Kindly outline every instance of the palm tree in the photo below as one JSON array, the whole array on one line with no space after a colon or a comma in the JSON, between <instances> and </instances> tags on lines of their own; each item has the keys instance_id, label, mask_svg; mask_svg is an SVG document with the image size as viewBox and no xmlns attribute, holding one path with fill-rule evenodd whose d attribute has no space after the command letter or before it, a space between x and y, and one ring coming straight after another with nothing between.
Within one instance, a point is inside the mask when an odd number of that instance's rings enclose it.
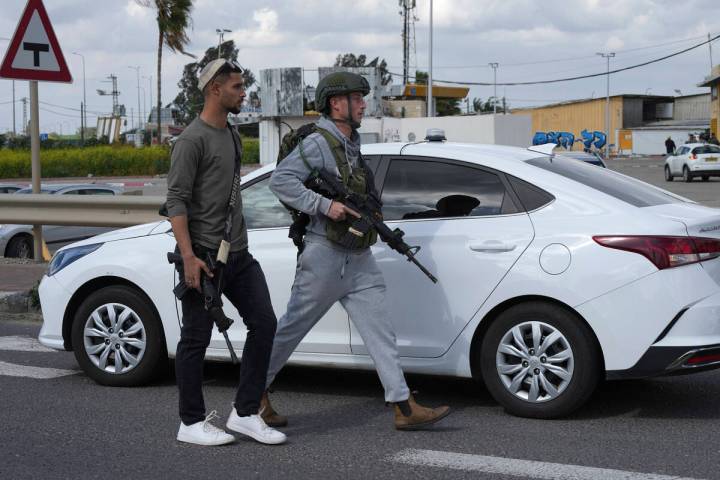
<instances>
[{"instance_id":1,"label":"palm tree","mask_svg":"<svg viewBox=\"0 0 720 480\"><path fill-rule=\"evenodd\" d=\"M158 144L161 144L161 73L163 44L173 52L179 52L194 58L195 56L185 51L185 47L189 42L186 30L192 23L190 15L192 8L192 0L135 0L140 5L157 10L157 21L159 30L158 45L157 76L157 110Z\"/></svg>"}]
</instances>

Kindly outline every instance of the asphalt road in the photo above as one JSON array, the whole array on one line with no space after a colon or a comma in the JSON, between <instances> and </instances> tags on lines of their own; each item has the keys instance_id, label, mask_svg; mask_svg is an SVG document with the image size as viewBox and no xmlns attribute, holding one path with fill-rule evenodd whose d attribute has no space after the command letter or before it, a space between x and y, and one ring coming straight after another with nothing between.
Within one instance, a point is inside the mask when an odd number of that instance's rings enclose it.
<instances>
[{"instance_id":1,"label":"asphalt road","mask_svg":"<svg viewBox=\"0 0 720 480\"><path fill-rule=\"evenodd\" d=\"M278 410L290 416L289 441L283 446L267 447L243 438L226 447L199 447L180 444L174 440L178 425L177 394L171 371L154 384L144 388L111 388L99 386L81 372L72 353L45 351L35 340L40 327L36 317L19 321L6 314L0 321L0 479L41 478L244 478L351 479L382 478L585 479L668 480L672 478L720 479L720 372L637 381L604 383L585 407L568 419L549 421L527 420L506 415L483 388L469 380L409 375L408 380L422 404L450 404L454 413L430 431L398 432L393 429L391 409L384 406L380 385L374 373L294 367L283 370L277 380L273 402ZM688 183L663 181L661 158L612 160L609 167L705 204L720 208L720 179ZM205 393L208 410L217 409L223 423L231 407L237 371L232 365L207 363ZM157 179L145 194L164 195L164 179Z\"/></svg>"},{"instance_id":2,"label":"asphalt road","mask_svg":"<svg viewBox=\"0 0 720 480\"><path fill-rule=\"evenodd\" d=\"M0 321L0 369L7 373L0 377L0 478L206 478L239 479L252 478L341 479L392 478L402 479L435 478L546 478L559 479L612 478L660 480L681 477L699 479L720 478L720 407L720 374L711 372L690 376L603 384L589 404L571 418L552 421L527 420L507 415L481 387L468 380L410 375L407 379L421 401L430 404L448 403L455 411L432 431L400 432L393 430L391 410L383 405L381 388L374 373L306 368L287 368L279 375L273 399L277 409L290 416L287 445L268 447L240 437L235 444L222 447L200 447L181 444L173 440L178 426L176 389L171 373L146 388L111 388L99 386L79 371L73 353L37 351L38 322ZM217 409L223 420L229 412L237 373L235 366L207 363L205 389L207 409ZM47 379L27 378L44 372L65 376ZM25 376L7 376L8 364L16 365L15 374Z\"/></svg>"}]
</instances>

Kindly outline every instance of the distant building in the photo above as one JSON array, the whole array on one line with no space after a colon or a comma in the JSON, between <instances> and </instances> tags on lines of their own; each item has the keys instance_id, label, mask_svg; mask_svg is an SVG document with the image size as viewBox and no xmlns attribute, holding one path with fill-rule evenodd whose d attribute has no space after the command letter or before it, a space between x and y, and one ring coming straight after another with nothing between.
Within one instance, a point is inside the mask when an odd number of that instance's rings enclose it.
<instances>
[{"instance_id":1,"label":"distant building","mask_svg":"<svg viewBox=\"0 0 720 480\"><path fill-rule=\"evenodd\" d=\"M709 76L705 77L704 81L697 85L700 87L711 87L710 98L711 99L710 106L710 128L717 138L720 134L720 97L719 93L720 87L720 65L716 65L712 70Z\"/></svg>"},{"instance_id":2,"label":"distant building","mask_svg":"<svg viewBox=\"0 0 720 480\"><path fill-rule=\"evenodd\" d=\"M710 96L706 94L691 95L680 97L649 95L632 95L628 94L610 96L610 126L608 140L612 152L616 154L665 154L664 141L670 136L677 144L682 144L687 138L689 133L698 134L710 127ZM581 130L605 132L606 98L600 98L576 100L536 107L512 109L512 114L528 114L532 116L532 127L534 132L569 132L579 138ZM576 142L574 149L582 149L582 142Z\"/></svg>"},{"instance_id":3,"label":"distant building","mask_svg":"<svg viewBox=\"0 0 720 480\"><path fill-rule=\"evenodd\" d=\"M173 135L177 130L178 125L176 119L178 110L173 108L162 108L160 117L161 123L161 129L163 138ZM157 134L157 107L153 107L150 114L144 129L151 132L154 138Z\"/></svg>"}]
</instances>

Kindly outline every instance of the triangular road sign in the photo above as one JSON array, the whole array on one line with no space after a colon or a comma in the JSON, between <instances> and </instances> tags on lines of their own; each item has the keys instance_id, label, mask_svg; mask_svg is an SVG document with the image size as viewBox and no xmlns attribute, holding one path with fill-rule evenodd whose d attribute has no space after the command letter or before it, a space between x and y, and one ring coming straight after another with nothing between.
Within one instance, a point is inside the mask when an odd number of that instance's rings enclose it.
<instances>
[{"instance_id":1,"label":"triangular road sign","mask_svg":"<svg viewBox=\"0 0 720 480\"><path fill-rule=\"evenodd\" d=\"M72 77L64 58L42 0L29 0L16 29L0 68L0 77L15 79L63 82L72 82Z\"/></svg>"}]
</instances>

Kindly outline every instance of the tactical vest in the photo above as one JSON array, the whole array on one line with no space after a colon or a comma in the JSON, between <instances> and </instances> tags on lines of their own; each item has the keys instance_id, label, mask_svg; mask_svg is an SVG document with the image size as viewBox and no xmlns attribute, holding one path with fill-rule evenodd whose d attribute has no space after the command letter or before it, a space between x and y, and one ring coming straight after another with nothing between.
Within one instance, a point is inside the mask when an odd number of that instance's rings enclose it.
<instances>
[{"instance_id":1,"label":"tactical vest","mask_svg":"<svg viewBox=\"0 0 720 480\"><path fill-rule=\"evenodd\" d=\"M372 186L368 184L368 176L362 160L357 168L352 169L346 156L343 143L328 131L321 128L316 128L316 132L323 136L329 146L335 160L343 185L349 190L365 198ZM375 244L377 240L377 232L373 229L363 236L359 237L348 233L356 217L349 215L344 221L335 222L329 219L326 222L326 235L328 240L350 249L363 249Z\"/></svg>"}]
</instances>

